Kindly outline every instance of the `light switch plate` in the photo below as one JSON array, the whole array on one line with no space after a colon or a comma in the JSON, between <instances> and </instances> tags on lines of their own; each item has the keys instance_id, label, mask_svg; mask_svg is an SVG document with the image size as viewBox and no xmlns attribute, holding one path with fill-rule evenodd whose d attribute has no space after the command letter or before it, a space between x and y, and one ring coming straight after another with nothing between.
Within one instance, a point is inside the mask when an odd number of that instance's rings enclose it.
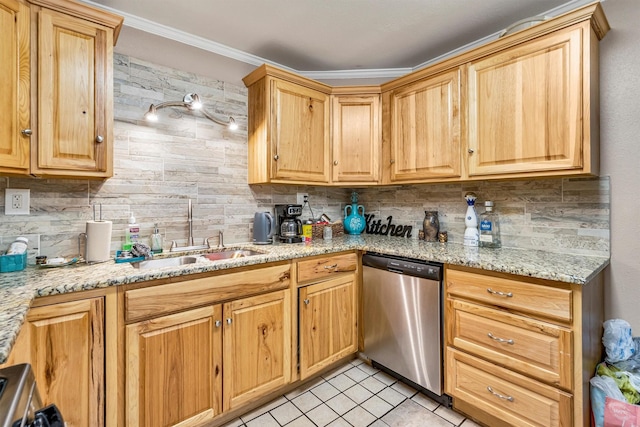
<instances>
[{"instance_id":1,"label":"light switch plate","mask_svg":"<svg viewBox=\"0 0 640 427\"><path fill-rule=\"evenodd\" d=\"M30 189L5 189L5 215L29 215L30 211Z\"/></svg>"}]
</instances>

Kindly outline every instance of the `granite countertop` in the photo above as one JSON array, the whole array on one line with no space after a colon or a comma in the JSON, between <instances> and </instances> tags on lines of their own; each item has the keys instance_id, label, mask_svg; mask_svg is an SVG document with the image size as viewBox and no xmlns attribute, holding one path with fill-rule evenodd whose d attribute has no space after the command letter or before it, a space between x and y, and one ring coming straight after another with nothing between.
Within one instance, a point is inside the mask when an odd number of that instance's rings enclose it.
<instances>
[{"instance_id":1,"label":"granite countertop","mask_svg":"<svg viewBox=\"0 0 640 427\"><path fill-rule=\"evenodd\" d=\"M227 269L355 249L462 266L577 284L586 284L610 263L608 257L583 256L507 248L497 249L471 248L452 243L440 244L387 236L362 235L358 236L344 236L327 241L317 240L311 243L262 245L242 244L228 246L228 249L243 248L264 252L264 254L249 257L214 261L199 258L196 263L182 266L143 270L136 269L129 264L109 262L91 265L86 264L44 269L30 266L24 271L0 274L0 363L4 363L13 345L33 299L38 297L141 282L152 280Z\"/></svg>"}]
</instances>

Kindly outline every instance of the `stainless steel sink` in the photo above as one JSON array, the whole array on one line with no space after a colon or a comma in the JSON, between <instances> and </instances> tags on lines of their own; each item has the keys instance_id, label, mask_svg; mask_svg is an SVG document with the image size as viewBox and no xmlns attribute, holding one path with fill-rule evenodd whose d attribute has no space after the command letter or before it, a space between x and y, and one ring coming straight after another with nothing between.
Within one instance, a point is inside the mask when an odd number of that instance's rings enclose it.
<instances>
[{"instance_id":1,"label":"stainless steel sink","mask_svg":"<svg viewBox=\"0 0 640 427\"><path fill-rule=\"evenodd\" d=\"M261 255L264 253L260 252L251 250L237 249L239 250L228 250L217 252L202 254L201 256L209 260L213 261L229 259L241 258L253 256L257 255Z\"/></svg>"},{"instance_id":2,"label":"stainless steel sink","mask_svg":"<svg viewBox=\"0 0 640 427\"><path fill-rule=\"evenodd\" d=\"M179 266L183 265L196 263L198 257L192 256L181 256L179 257L154 259L132 263L131 265L135 268L140 269L152 269L173 266Z\"/></svg>"}]
</instances>

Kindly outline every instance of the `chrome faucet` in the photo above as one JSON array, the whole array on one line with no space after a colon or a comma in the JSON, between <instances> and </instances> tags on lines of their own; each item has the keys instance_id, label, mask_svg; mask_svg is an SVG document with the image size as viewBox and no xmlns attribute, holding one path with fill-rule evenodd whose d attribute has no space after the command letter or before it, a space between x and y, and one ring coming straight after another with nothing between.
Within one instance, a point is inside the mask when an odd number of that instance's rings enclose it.
<instances>
[{"instance_id":1,"label":"chrome faucet","mask_svg":"<svg viewBox=\"0 0 640 427\"><path fill-rule=\"evenodd\" d=\"M187 245L182 247L178 246L174 239L170 247L170 252L180 251L197 250L210 249L209 239L205 239L202 245L194 245L193 228L193 221L192 202L190 198L188 201L188 213L187 211L188 230ZM220 235L220 241L222 246L222 235Z\"/></svg>"},{"instance_id":2,"label":"chrome faucet","mask_svg":"<svg viewBox=\"0 0 640 427\"><path fill-rule=\"evenodd\" d=\"M193 234L193 222L192 203L191 199L188 199L188 215L187 219L188 223L188 233L187 246L192 246L194 245Z\"/></svg>"}]
</instances>

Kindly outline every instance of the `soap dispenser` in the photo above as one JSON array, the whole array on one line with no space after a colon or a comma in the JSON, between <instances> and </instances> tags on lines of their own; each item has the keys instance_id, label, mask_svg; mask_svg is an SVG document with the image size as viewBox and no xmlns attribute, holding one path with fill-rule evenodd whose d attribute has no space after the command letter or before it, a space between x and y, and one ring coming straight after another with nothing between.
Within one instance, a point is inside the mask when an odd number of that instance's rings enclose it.
<instances>
[{"instance_id":1,"label":"soap dispenser","mask_svg":"<svg viewBox=\"0 0 640 427\"><path fill-rule=\"evenodd\" d=\"M163 241L162 235L160 233L157 222L154 225L154 229L153 233L151 237L151 249L154 254L162 253Z\"/></svg>"},{"instance_id":2,"label":"soap dispenser","mask_svg":"<svg viewBox=\"0 0 640 427\"><path fill-rule=\"evenodd\" d=\"M125 231L125 243L123 246L123 250L130 250L133 245L139 241L139 234L140 230L139 226L136 222L135 216L134 216L132 211L130 215L129 222Z\"/></svg>"}]
</instances>

